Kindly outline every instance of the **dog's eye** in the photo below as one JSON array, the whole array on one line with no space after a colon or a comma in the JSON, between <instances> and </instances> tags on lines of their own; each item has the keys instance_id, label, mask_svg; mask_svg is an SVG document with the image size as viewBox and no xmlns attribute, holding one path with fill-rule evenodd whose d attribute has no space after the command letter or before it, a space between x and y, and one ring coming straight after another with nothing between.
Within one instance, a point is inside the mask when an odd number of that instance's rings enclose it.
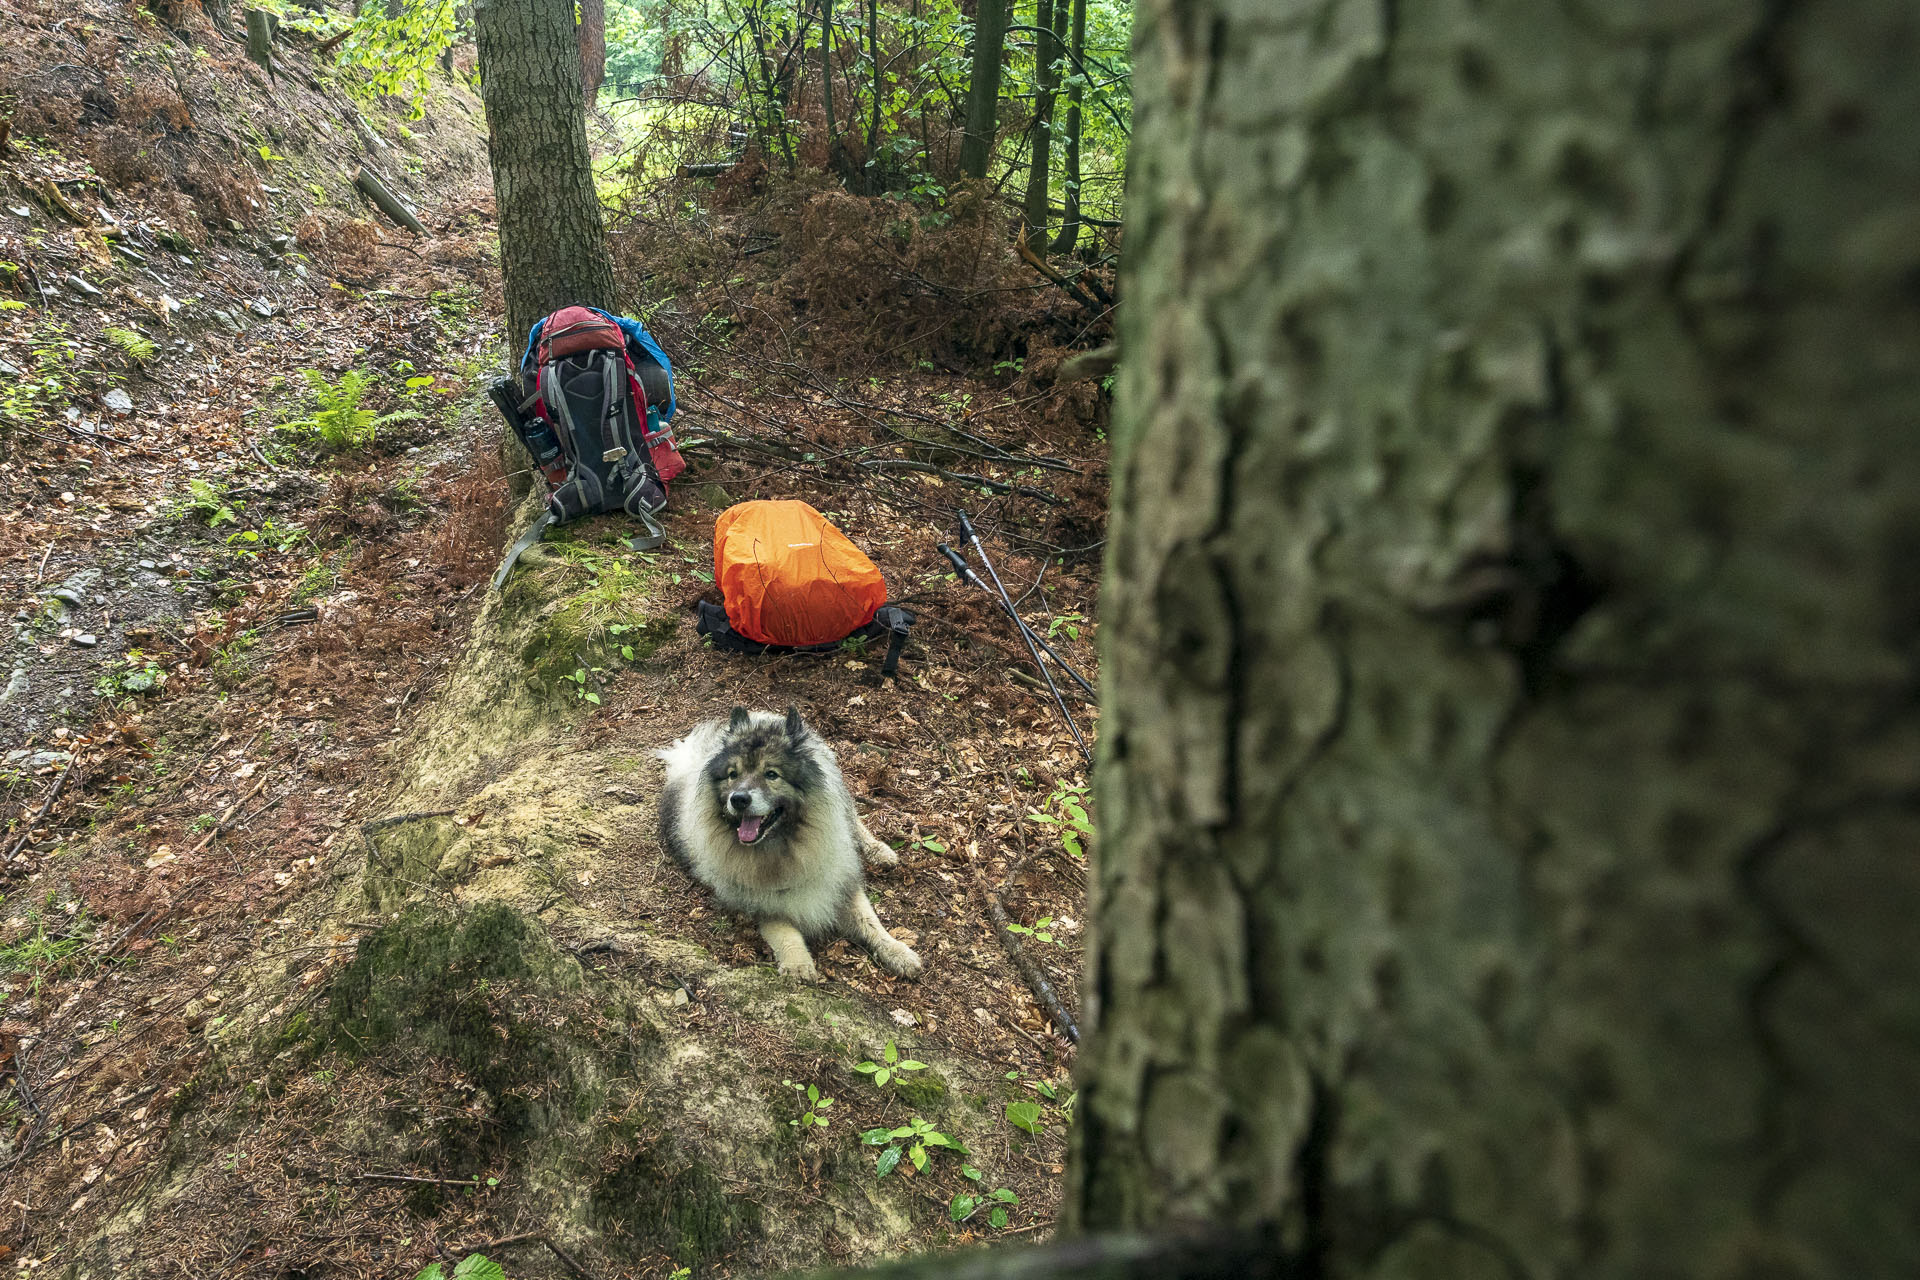
<instances>
[{"instance_id":1,"label":"dog's eye","mask_svg":"<svg viewBox=\"0 0 1920 1280\"><path fill-rule=\"evenodd\" d=\"M734 780L738 778L739 774L737 766L729 769L726 775L728 780Z\"/></svg>"},{"instance_id":2,"label":"dog's eye","mask_svg":"<svg viewBox=\"0 0 1920 1280\"><path fill-rule=\"evenodd\" d=\"M770 782L779 780L780 775L775 771L769 770L764 775L765 779Z\"/></svg>"}]
</instances>

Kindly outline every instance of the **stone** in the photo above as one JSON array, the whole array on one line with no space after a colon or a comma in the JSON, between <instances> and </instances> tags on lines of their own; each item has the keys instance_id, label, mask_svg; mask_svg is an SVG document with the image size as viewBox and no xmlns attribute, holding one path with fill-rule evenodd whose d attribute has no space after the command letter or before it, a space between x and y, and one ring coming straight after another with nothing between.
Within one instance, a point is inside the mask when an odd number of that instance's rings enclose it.
<instances>
[{"instance_id":1,"label":"stone","mask_svg":"<svg viewBox=\"0 0 1920 1280\"><path fill-rule=\"evenodd\" d=\"M97 287L77 274L70 274L64 277L64 282L75 291L90 300L97 300L104 297L103 292Z\"/></svg>"},{"instance_id":2,"label":"stone","mask_svg":"<svg viewBox=\"0 0 1920 1280\"><path fill-rule=\"evenodd\" d=\"M255 314L264 318L273 316L278 313L278 309L273 303L263 298L253 300L247 307Z\"/></svg>"},{"instance_id":3,"label":"stone","mask_svg":"<svg viewBox=\"0 0 1920 1280\"><path fill-rule=\"evenodd\" d=\"M31 682L27 670L23 667L15 667L4 689L0 691L0 707L24 695L30 688Z\"/></svg>"},{"instance_id":4,"label":"stone","mask_svg":"<svg viewBox=\"0 0 1920 1280\"><path fill-rule=\"evenodd\" d=\"M129 393L122 388L115 387L107 391L104 396L103 401L107 408L117 414L126 414L131 412L133 408L133 402Z\"/></svg>"},{"instance_id":5,"label":"stone","mask_svg":"<svg viewBox=\"0 0 1920 1280\"><path fill-rule=\"evenodd\" d=\"M84 633L73 637L72 643L77 647L90 649L96 647L99 642L97 636L91 633Z\"/></svg>"},{"instance_id":6,"label":"stone","mask_svg":"<svg viewBox=\"0 0 1920 1280\"><path fill-rule=\"evenodd\" d=\"M31 220L32 216L32 211L30 207L22 205L7 206L8 211L16 216L24 219Z\"/></svg>"}]
</instances>

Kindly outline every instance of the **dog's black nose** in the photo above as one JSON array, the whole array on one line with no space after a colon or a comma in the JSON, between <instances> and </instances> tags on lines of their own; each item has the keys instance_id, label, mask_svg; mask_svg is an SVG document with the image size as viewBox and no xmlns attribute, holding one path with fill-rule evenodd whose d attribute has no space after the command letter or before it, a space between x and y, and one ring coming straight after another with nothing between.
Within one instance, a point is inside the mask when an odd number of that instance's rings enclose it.
<instances>
[{"instance_id":1,"label":"dog's black nose","mask_svg":"<svg viewBox=\"0 0 1920 1280\"><path fill-rule=\"evenodd\" d=\"M752 798L749 792L742 790L732 792L728 798L728 805L735 813L745 813L751 806Z\"/></svg>"}]
</instances>

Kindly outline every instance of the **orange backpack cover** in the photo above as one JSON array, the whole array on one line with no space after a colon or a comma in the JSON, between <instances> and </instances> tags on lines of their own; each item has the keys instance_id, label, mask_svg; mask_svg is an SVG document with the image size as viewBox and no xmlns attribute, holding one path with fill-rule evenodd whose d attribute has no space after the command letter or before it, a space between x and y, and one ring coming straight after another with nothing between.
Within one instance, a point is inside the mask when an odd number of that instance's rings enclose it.
<instances>
[{"instance_id":1,"label":"orange backpack cover","mask_svg":"<svg viewBox=\"0 0 1920 1280\"><path fill-rule=\"evenodd\" d=\"M809 504L795 500L761 500L736 504L718 517L714 535L715 581L722 593L728 621L736 632L760 643L801 646L835 643L872 621L886 599L884 579L871 560Z\"/></svg>"}]
</instances>

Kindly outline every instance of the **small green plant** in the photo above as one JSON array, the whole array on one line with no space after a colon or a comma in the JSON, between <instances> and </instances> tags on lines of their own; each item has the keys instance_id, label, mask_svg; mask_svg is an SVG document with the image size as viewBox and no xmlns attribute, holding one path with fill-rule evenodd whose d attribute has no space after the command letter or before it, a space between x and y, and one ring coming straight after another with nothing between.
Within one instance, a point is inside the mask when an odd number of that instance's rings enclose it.
<instances>
[{"instance_id":1,"label":"small green plant","mask_svg":"<svg viewBox=\"0 0 1920 1280\"><path fill-rule=\"evenodd\" d=\"M798 1118L788 1121L789 1125L805 1132L810 1128L826 1128L830 1120L824 1113L834 1106L835 1099L823 1096L817 1086L812 1084L802 1085L789 1080L783 1080L783 1084L802 1095L804 1105L802 1114Z\"/></svg>"},{"instance_id":2,"label":"small green plant","mask_svg":"<svg viewBox=\"0 0 1920 1280\"><path fill-rule=\"evenodd\" d=\"M1011 1125L1028 1133L1038 1135L1043 1131L1042 1108L1038 1103L1030 1101L1007 1103L1004 1116Z\"/></svg>"},{"instance_id":3,"label":"small green plant","mask_svg":"<svg viewBox=\"0 0 1920 1280\"><path fill-rule=\"evenodd\" d=\"M1042 916L1031 927L1010 922L1007 926L1009 932L1017 935L1034 938L1040 941L1061 945L1048 930L1055 920L1053 916Z\"/></svg>"},{"instance_id":4,"label":"small green plant","mask_svg":"<svg viewBox=\"0 0 1920 1280\"><path fill-rule=\"evenodd\" d=\"M860 1137L863 1144L884 1147L877 1158L876 1179L887 1177L905 1157L917 1171L924 1171L929 1163L929 1149L945 1149L960 1155L968 1154L964 1146L948 1136L936 1130L924 1119L915 1117L910 1123L893 1129L877 1128L863 1132Z\"/></svg>"},{"instance_id":5,"label":"small green plant","mask_svg":"<svg viewBox=\"0 0 1920 1280\"><path fill-rule=\"evenodd\" d=\"M183 515L200 520L210 529L225 524L237 523L237 512L245 510L245 501L229 500L221 487L206 479L194 478L188 481L188 495L179 503Z\"/></svg>"},{"instance_id":6,"label":"small green plant","mask_svg":"<svg viewBox=\"0 0 1920 1280\"><path fill-rule=\"evenodd\" d=\"M451 1280L506 1280L505 1272L501 1266L480 1254L470 1254L456 1265L451 1273ZM448 1274L440 1262L433 1262L418 1273L413 1280L449 1280Z\"/></svg>"},{"instance_id":7,"label":"small green plant","mask_svg":"<svg viewBox=\"0 0 1920 1280\"><path fill-rule=\"evenodd\" d=\"M1048 621L1047 638L1055 638L1063 632L1072 640L1077 641L1080 637L1080 624L1086 621L1084 615L1078 613L1058 614Z\"/></svg>"},{"instance_id":8,"label":"small green plant","mask_svg":"<svg viewBox=\"0 0 1920 1280\"><path fill-rule=\"evenodd\" d=\"M307 383L316 407L311 415L284 423L277 429L297 435L317 438L324 447L335 452L364 447L372 443L382 427L421 417L416 411L404 410L380 415L362 405L374 381L364 370L348 370L335 385L318 370L303 369L299 373Z\"/></svg>"},{"instance_id":9,"label":"small green plant","mask_svg":"<svg viewBox=\"0 0 1920 1280\"><path fill-rule=\"evenodd\" d=\"M103 330L103 335L126 356L137 364L143 365L154 359L158 353L158 347L151 339L138 331L120 327L108 327Z\"/></svg>"},{"instance_id":10,"label":"small green plant","mask_svg":"<svg viewBox=\"0 0 1920 1280\"><path fill-rule=\"evenodd\" d=\"M1096 833L1085 807L1088 791L1085 784L1068 782L1059 786L1049 795L1039 810L1029 812L1027 820L1054 828L1066 853L1076 859L1085 859L1085 845L1093 841Z\"/></svg>"},{"instance_id":11,"label":"small green plant","mask_svg":"<svg viewBox=\"0 0 1920 1280\"><path fill-rule=\"evenodd\" d=\"M971 1165L964 1165L961 1171L963 1176L975 1184L976 1191L956 1193L949 1205L950 1219L957 1224L969 1220L984 1205L990 1205L988 1223L997 1230L1006 1228L1009 1221L1008 1206L1018 1204L1018 1196L1010 1189L1001 1186L989 1192L985 1190L983 1176L979 1169Z\"/></svg>"},{"instance_id":12,"label":"small green plant","mask_svg":"<svg viewBox=\"0 0 1920 1280\"><path fill-rule=\"evenodd\" d=\"M269 168L276 163L285 161L285 156L273 151L269 145L262 144L257 146L256 150L263 164Z\"/></svg>"},{"instance_id":13,"label":"small green plant","mask_svg":"<svg viewBox=\"0 0 1920 1280\"><path fill-rule=\"evenodd\" d=\"M911 1059L901 1060L895 1042L889 1040L886 1044L882 1055L884 1063L876 1063L870 1060L859 1063L854 1067L855 1071L871 1077L876 1088L884 1088L897 1074L927 1069L927 1064Z\"/></svg>"},{"instance_id":14,"label":"small green plant","mask_svg":"<svg viewBox=\"0 0 1920 1280\"><path fill-rule=\"evenodd\" d=\"M598 692L589 686L593 676L600 672L599 668L580 667L575 669L572 673L563 677L571 686L575 696L580 701L597 706L601 704L601 698Z\"/></svg>"},{"instance_id":15,"label":"small green plant","mask_svg":"<svg viewBox=\"0 0 1920 1280\"><path fill-rule=\"evenodd\" d=\"M106 671L95 682L95 693L104 698L113 698L131 694L146 694L154 692L164 685L167 677L164 668L139 649L131 649L124 657L122 664Z\"/></svg>"},{"instance_id":16,"label":"small green plant","mask_svg":"<svg viewBox=\"0 0 1920 1280\"><path fill-rule=\"evenodd\" d=\"M839 643L839 648L842 653L851 657L857 658L864 655L869 645L871 637L863 634L854 634L846 637Z\"/></svg>"}]
</instances>

